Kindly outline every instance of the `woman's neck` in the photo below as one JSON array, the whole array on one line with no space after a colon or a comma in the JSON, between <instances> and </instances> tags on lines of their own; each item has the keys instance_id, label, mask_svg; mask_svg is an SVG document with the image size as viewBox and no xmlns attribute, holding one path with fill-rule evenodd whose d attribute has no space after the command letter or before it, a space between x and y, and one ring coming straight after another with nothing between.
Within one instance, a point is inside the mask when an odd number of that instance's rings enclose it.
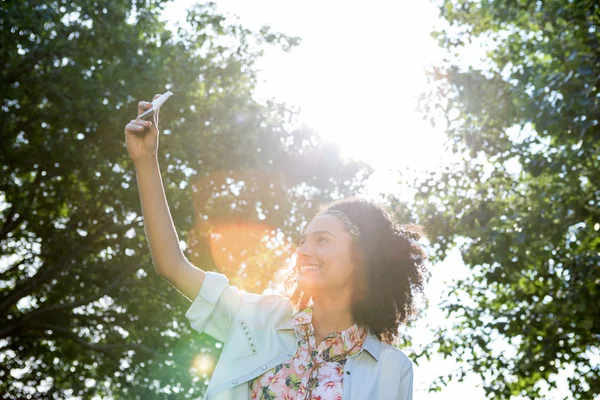
<instances>
[{"instance_id":1,"label":"woman's neck","mask_svg":"<svg viewBox=\"0 0 600 400\"><path fill-rule=\"evenodd\" d=\"M334 332L339 332L348 329L354 325L351 308L350 295L320 296L313 296L312 315L312 323L315 330L315 336L318 344L329 335Z\"/></svg>"}]
</instances>

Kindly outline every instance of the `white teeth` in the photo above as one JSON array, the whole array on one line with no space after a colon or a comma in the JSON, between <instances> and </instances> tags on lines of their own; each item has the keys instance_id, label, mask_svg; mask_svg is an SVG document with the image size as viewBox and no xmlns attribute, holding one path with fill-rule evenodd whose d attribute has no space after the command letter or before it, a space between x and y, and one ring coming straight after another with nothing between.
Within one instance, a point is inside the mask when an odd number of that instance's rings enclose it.
<instances>
[{"instance_id":1,"label":"white teeth","mask_svg":"<svg viewBox=\"0 0 600 400\"><path fill-rule=\"evenodd\" d=\"M320 267L316 265L303 265L305 266L301 266L300 269L301 272L308 271L315 271L319 269Z\"/></svg>"}]
</instances>

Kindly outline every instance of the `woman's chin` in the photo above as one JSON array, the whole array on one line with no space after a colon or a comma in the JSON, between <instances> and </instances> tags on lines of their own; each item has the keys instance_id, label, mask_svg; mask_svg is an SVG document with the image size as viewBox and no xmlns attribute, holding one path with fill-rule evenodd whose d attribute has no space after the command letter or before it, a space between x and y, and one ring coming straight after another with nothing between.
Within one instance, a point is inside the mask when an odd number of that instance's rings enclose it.
<instances>
[{"instance_id":1,"label":"woman's chin","mask_svg":"<svg viewBox=\"0 0 600 400\"><path fill-rule=\"evenodd\" d=\"M301 274L297 279L299 289L305 293L310 293L323 287L323 285L318 278L314 276L310 276L306 274Z\"/></svg>"}]
</instances>

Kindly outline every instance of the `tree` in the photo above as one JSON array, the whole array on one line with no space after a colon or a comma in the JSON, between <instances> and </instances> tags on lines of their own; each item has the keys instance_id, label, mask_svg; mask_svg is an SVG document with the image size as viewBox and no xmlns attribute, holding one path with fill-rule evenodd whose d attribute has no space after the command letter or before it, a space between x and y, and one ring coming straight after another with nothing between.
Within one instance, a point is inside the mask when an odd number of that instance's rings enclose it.
<instances>
[{"instance_id":1,"label":"tree","mask_svg":"<svg viewBox=\"0 0 600 400\"><path fill-rule=\"evenodd\" d=\"M441 45L454 55L471 43L486 43L488 51L484 67L461 68L455 60L431 69L431 91L423 96L421 106L427 118L446 127L451 148L460 160L419 182L419 192L414 206L436 245L435 252L440 259L453 247L459 245L466 264L472 268L473 274L452 287L444 307L457 321L454 331L437 331L436 342L430 349L465 362L482 378L489 398L509 398L520 395L530 398L545 398L544 391L554 392L558 378L568 380L573 399L592 399L600 390L600 365L598 358L600 331L600 154L600 129L598 122L600 103L600 4L595 1L457 1L443 1L440 10L449 27L435 34ZM455 375L460 378L466 370L461 370Z\"/></svg>"},{"instance_id":2,"label":"tree","mask_svg":"<svg viewBox=\"0 0 600 400\"><path fill-rule=\"evenodd\" d=\"M283 265L288 243L318 202L358 192L371 170L359 162L341 160L336 147L323 142L308 128L294 130L296 112L278 103L258 104L252 96L256 78L254 63L267 44L289 51L299 40L264 28L255 33L217 13L213 4L198 5L187 11L190 28L171 33L158 19L165 1L29 1L4 1L0 7L0 57L2 61L0 132L0 389L1 398L59 398L109 396L132 398L197 398L203 390L201 379L211 373L192 363L198 354L218 356L218 343L192 335L183 314L190 303L155 274L145 239L134 172L124 144L124 126L135 114L138 101L170 89L175 93L161 112L160 164L172 214L187 254L200 268L225 270L237 284L259 292L266 288L275 270ZM253 248L240 249L225 241L228 232L250 237ZM252 227L252 231L235 232L231 226ZM218 260L237 260L226 265Z\"/></svg>"}]
</instances>

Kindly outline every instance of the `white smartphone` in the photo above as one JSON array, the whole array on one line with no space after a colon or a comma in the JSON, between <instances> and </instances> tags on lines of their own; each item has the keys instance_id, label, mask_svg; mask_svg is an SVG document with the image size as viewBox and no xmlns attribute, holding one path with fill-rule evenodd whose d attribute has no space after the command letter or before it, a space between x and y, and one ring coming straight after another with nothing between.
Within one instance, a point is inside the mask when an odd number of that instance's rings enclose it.
<instances>
[{"instance_id":1,"label":"white smartphone","mask_svg":"<svg viewBox=\"0 0 600 400\"><path fill-rule=\"evenodd\" d=\"M150 120L153 116L158 110L168 99L173 93L169 91L167 91L153 101L152 102L152 107L145 111L137 117L137 119Z\"/></svg>"}]
</instances>

